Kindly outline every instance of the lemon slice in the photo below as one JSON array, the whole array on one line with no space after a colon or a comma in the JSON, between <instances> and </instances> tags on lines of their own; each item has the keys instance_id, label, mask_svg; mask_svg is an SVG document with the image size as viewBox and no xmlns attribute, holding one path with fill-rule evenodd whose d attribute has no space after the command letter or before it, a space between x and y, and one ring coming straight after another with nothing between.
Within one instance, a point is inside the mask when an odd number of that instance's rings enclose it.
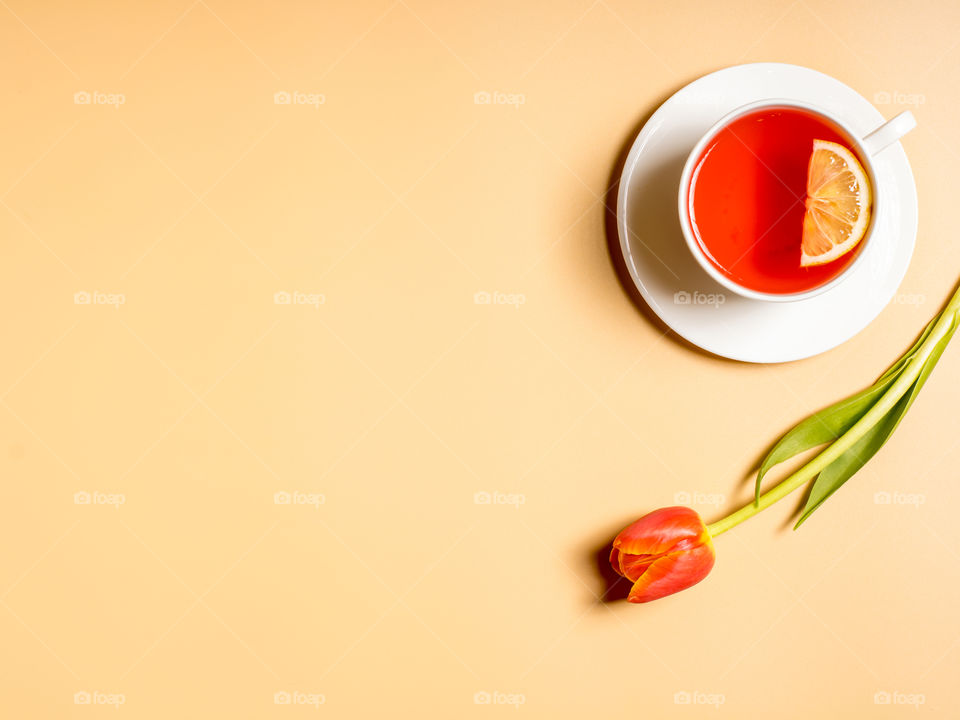
<instances>
[{"instance_id":1,"label":"lemon slice","mask_svg":"<svg viewBox=\"0 0 960 720\"><path fill-rule=\"evenodd\" d=\"M872 201L870 182L866 173L855 155L847 148L834 142L815 139L808 167L805 209L802 237L801 266L806 267L829 263L852 251L863 238L869 225Z\"/></svg>"}]
</instances>

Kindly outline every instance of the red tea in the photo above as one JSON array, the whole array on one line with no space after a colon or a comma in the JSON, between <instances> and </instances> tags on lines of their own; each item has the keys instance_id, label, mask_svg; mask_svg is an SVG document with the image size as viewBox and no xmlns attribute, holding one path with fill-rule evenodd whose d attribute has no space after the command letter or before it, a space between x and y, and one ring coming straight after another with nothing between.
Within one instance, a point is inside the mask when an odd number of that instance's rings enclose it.
<instances>
[{"instance_id":1,"label":"red tea","mask_svg":"<svg viewBox=\"0 0 960 720\"><path fill-rule=\"evenodd\" d=\"M807 170L815 139L834 141L856 152L840 129L818 115L791 107L762 108L739 117L719 131L706 146L695 165L688 197L689 220L700 247L713 265L733 282L756 291L775 294L788 294L808 291L829 282L852 263L862 246L830 263L812 267L801 267L801 242L805 207Z\"/></svg>"}]
</instances>

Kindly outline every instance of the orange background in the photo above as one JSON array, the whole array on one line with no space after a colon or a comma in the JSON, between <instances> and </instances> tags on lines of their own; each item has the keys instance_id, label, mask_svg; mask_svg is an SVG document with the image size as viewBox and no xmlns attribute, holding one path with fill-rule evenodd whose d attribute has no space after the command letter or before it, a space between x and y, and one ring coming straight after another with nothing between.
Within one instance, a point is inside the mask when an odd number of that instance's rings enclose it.
<instances>
[{"instance_id":1,"label":"orange background","mask_svg":"<svg viewBox=\"0 0 960 720\"><path fill-rule=\"evenodd\" d=\"M804 415L868 383L911 342L960 277L955 231L960 8L953 3L713 2L634 3L617 0L468 3L389 0L331 4L219 0L79 3L3 0L0 4L2 75L0 457L4 496L0 509L0 689L5 716L47 718L113 713L110 717L601 717L884 717L956 717L960 699L957 485L960 350L949 350L898 434L870 465L794 534L788 528L792 498L720 539L713 575L691 591L644 607L605 602L595 555L627 521L684 493L709 521L748 499L750 466L779 434ZM627 295L610 260L605 203L619 160L645 117L675 90L708 71L752 60L792 62L827 72L879 102L885 115L912 108L920 125L904 142L917 179L921 220L916 254L897 299L860 336L820 357L781 366L753 366L711 358L666 335Z\"/></svg>"}]
</instances>

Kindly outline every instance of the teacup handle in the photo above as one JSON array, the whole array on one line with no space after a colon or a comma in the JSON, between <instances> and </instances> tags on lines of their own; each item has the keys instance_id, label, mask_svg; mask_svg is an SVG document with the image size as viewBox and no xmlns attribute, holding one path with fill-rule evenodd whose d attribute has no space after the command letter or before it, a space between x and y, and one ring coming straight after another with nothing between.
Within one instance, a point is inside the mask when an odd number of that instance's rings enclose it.
<instances>
[{"instance_id":1,"label":"teacup handle","mask_svg":"<svg viewBox=\"0 0 960 720\"><path fill-rule=\"evenodd\" d=\"M910 111L904 111L886 122L863 138L863 144L871 156L876 154L885 148L901 139L906 133L916 127L917 123L915 118Z\"/></svg>"}]
</instances>

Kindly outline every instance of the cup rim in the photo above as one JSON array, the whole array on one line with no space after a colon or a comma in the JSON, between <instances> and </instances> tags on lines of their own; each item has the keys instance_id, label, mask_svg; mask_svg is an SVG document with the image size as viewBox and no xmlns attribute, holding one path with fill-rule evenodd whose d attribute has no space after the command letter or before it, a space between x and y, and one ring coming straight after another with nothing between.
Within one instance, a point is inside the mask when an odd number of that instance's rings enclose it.
<instances>
[{"instance_id":1,"label":"cup rim","mask_svg":"<svg viewBox=\"0 0 960 720\"><path fill-rule=\"evenodd\" d=\"M749 299L776 302L792 302L808 299L824 293L840 284L861 264L867 251L867 246L874 233L880 194L872 158L862 141L861 136L835 114L809 102L785 98L770 98L752 102L733 109L718 120L702 135L689 154L683 168L678 194L678 212L682 233L690 252L708 275L722 286L741 296ZM856 258L836 276L824 284L809 290L792 293L768 293L743 286L720 272L708 259L695 236L688 212L688 202L690 182L694 167L703 150L719 131L739 117L758 109L783 106L799 108L819 115L838 127L854 146L872 185L873 194L870 224L863 238Z\"/></svg>"}]
</instances>

